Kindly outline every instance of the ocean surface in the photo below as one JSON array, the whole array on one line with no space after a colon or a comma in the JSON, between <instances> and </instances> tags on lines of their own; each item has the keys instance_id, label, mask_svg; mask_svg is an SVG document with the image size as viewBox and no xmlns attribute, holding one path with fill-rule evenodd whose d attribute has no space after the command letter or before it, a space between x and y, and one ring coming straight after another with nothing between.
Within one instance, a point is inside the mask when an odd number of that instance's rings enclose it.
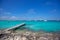
<instances>
[{"instance_id":1,"label":"ocean surface","mask_svg":"<svg viewBox=\"0 0 60 40\"><path fill-rule=\"evenodd\" d=\"M26 21L16 20L17 21L13 20L0 20L0 30L2 30L13 27L19 24L23 23L27 24L23 27L27 27L25 28L36 31L42 30L45 31L60 31L60 21L32 21L34 20L30 21ZM19 27L19 29L20 29L20 28Z\"/></svg>"}]
</instances>

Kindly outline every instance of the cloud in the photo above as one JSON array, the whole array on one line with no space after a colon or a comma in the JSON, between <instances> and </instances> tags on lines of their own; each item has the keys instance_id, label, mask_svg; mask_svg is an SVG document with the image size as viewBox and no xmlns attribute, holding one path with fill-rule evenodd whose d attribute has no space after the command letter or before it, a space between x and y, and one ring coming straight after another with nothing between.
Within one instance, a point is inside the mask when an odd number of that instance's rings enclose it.
<instances>
[{"instance_id":1,"label":"cloud","mask_svg":"<svg viewBox=\"0 0 60 40\"><path fill-rule=\"evenodd\" d=\"M27 10L22 16L24 20L26 18L27 19L35 17L35 16L37 13L35 9L31 9Z\"/></svg>"},{"instance_id":2,"label":"cloud","mask_svg":"<svg viewBox=\"0 0 60 40\"><path fill-rule=\"evenodd\" d=\"M27 17L33 16L37 13L36 12L34 9L31 9L27 10L27 12L23 14L26 18Z\"/></svg>"},{"instance_id":3,"label":"cloud","mask_svg":"<svg viewBox=\"0 0 60 40\"><path fill-rule=\"evenodd\" d=\"M52 5L54 3L48 2L44 3L47 5Z\"/></svg>"},{"instance_id":4,"label":"cloud","mask_svg":"<svg viewBox=\"0 0 60 40\"><path fill-rule=\"evenodd\" d=\"M0 8L0 12L1 11L4 9Z\"/></svg>"},{"instance_id":5,"label":"cloud","mask_svg":"<svg viewBox=\"0 0 60 40\"><path fill-rule=\"evenodd\" d=\"M8 12L2 8L0 8L0 20L15 20L19 19L15 16L10 16L13 14L10 12Z\"/></svg>"},{"instance_id":6,"label":"cloud","mask_svg":"<svg viewBox=\"0 0 60 40\"><path fill-rule=\"evenodd\" d=\"M4 14L10 15L12 13L8 12L4 12Z\"/></svg>"},{"instance_id":7,"label":"cloud","mask_svg":"<svg viewBox=\"0 0 60 40\"><path fill-rule=\"evenodd\" d=\"M57 3L55 2L48 1L43 4L47 5L57 5Z\"/></svg>"},{"instance_id":8,"label":"cloud","mask_svg":"<svg viewBox=\"0 0 60 40\"><path fill-rule=\"evenodd\" d=\"M18 20L18 17L14 16L0 16L0 20Z\"/></svg>"},{"instance_id":9,"label":"cloud","mask_svg":"<svg viewBox=\"0 0 60 40\"><path fill-rule=\"evenodd\" d=\"M17 20L19 18L15 16L12 16L8 19L13 20Z\"/></svg>"},{"instance_id":10,"label":"cloud","mask_svg":"<svg viewBox=\"0 0 60 40\"><path fill-rule=\"evenodd\" d=\"M9 18L9 16L0 16L0 20L8 20Z\"/></svg>"},{"instance_id":11,"label":"cloud","mask_svg":"<svg viewBox=\"0 0 60 40\"><path fill-rule=\"evenodd\" d=\"M3 13L3 9L1 7L0 9L0 14L2 14Z\"/></svg>"},{"instance_id":12,"label":"cloud","mask_svg":"<svg viewBox=\"0 0 60 40\"><path fill-rule=\"evenodd\" d=\"M10 16L11 12L8 12L2 8L0 8L0 14L5 15L9 14Z\"/></svg>"},{"instance_id":13,"label":"cloud","mask_svg":"<svg viewBox=\"0 0 60 40\"><path fill-rule=\"evenodd\" d=\"M8 17L6 16L1 16L0 18L4 19Z\"/></svg>"},{"instance_id":14,"label":"cloud","mask_svg":"<svg viewBox=\"0 0 60 40\"><path fill-rule=\"evenodd\" d=\"M29 9L27 13L31 14L35 14L36 13L34 9Z\"/></svg>"},{"instance_id":15,"label":"cloud","mask_svg":"<svg viewBox=\"0 0 60 40\"><path fill-rule=\"evenodd\" d=\"M51 13L56 13L57 11L58 10L54 9L49 12Z\"/></svg>"}]
</instances>

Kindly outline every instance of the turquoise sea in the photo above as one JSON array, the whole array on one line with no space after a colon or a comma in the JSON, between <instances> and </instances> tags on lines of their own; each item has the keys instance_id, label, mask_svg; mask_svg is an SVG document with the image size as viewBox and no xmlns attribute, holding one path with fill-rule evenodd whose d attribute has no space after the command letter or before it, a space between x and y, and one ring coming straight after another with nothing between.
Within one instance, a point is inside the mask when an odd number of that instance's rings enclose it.
<instances>
[{"instance_id":1,"label":"turquoise sea","mask_svg":"<svg viewBox=\"0 0 60 40\"><path fill-rule=\"evenodd\" d=\"M28 29L37 31L41 30L46 31L60 31L60 21L32 21L34 20L30 21L26 21L16 20L17 21L13 20L0 20L0 30L2 30L13 27L19 24L23 23L27 24L23 27L29 28ZM20 29L20 28L19 27L19 29Z\"/></svg>"}]
</instances>

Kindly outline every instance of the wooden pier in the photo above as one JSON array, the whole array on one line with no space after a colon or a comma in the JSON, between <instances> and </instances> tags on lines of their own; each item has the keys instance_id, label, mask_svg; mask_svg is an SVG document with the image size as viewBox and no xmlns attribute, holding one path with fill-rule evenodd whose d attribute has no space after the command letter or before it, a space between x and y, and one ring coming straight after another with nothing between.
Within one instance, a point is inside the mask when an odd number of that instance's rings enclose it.
<instances>
[{"instance_id":1,"label":"wooden pier","mask_svg":"<svg viewBox=\"0 0 60 40\"><path fill-rule=\"evenodd\" d=\"M21 24L15 26L7 29L5 31L11 30L21 27L25 25L25 23L21 23Z\"/></svg>"}]
</instances>

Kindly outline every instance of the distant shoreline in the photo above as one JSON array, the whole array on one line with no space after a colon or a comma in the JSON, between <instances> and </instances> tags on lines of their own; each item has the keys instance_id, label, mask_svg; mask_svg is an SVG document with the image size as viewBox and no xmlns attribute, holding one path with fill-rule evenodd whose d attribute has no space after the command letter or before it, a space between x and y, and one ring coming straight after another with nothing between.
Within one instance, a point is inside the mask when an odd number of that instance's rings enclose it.
<instances>
[{"instance_id":1,"label":"distant shoreline","mask_svg":"<svg viewBox=\"0 0 60 40\"><path fill-rule=\"evenodd\" d=\"M1 21L45 21L43 20L0 20ZM60 21L60 20L46 20L49 21Z\"/></svg>"}]
</instances>

